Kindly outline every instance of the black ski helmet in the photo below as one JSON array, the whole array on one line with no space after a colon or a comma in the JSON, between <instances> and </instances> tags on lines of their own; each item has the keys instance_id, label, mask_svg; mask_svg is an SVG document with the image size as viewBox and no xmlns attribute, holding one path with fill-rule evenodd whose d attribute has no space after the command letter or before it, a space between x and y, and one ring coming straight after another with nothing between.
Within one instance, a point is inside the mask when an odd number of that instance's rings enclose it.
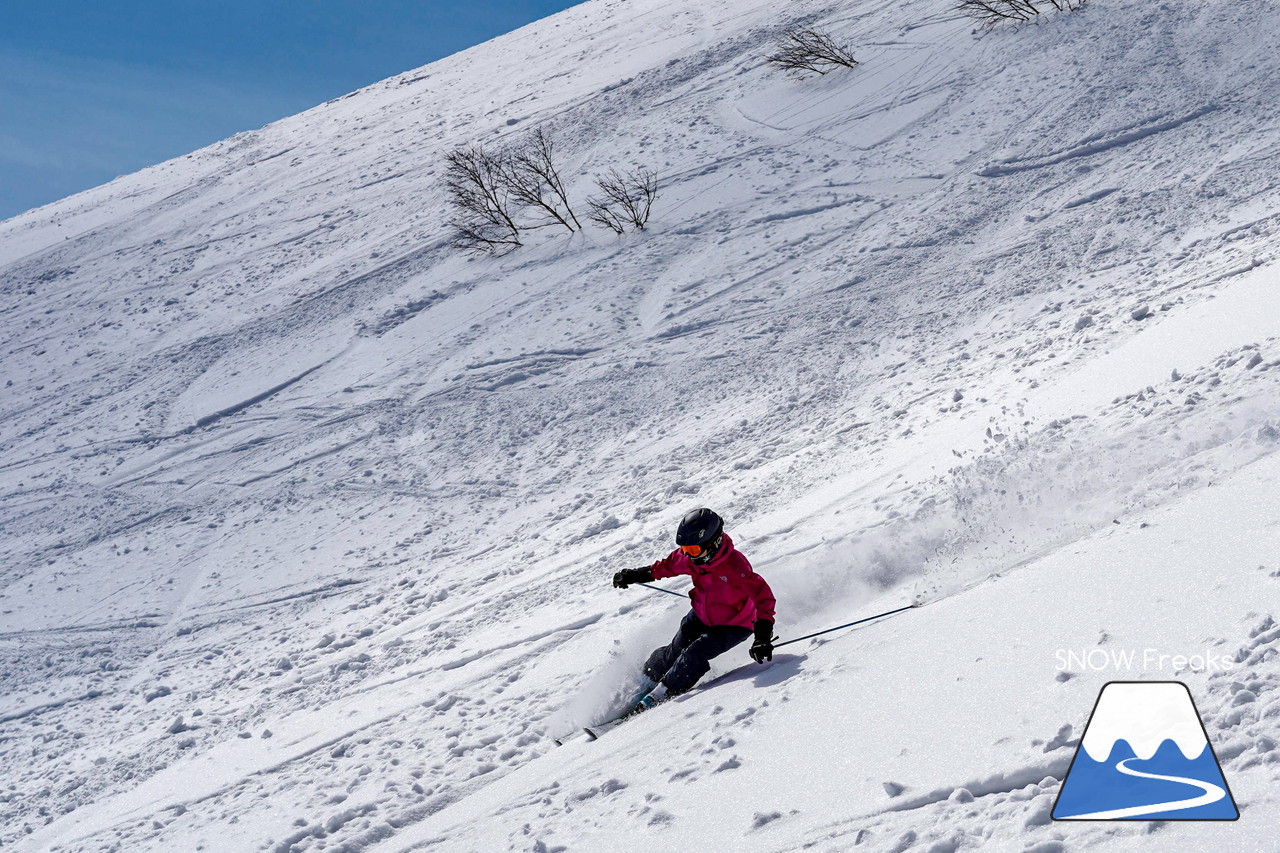
<instances>
[{"instance_id":1,"label":"black ski helmet","mask_svg":"<svg viewBox=\"0 0 1280 853\"><path fill-rule=\"evenodd\" d=\"M699 508L688 513L684 516L677 530L676 543L690 558L693 563L701 565L710 562L720 550L723 538L723 521L719 515L707 508Z\"/></svg>"}]
</instances>

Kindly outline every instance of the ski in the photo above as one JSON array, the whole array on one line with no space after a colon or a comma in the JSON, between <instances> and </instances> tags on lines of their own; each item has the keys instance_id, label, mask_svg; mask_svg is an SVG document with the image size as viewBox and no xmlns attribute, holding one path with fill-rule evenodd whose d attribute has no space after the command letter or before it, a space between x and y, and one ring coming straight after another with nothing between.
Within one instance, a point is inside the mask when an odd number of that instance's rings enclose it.
<instances>
[{"instance_id":1,"label":"ski","mask_svg":"<svg viewBox=\"0 0 1280 853\"><path fill-rule=\"evenodd\" d=\"M622 717L589 726L585 726L581 729L552 739L556 746L563 746L568 743L582 739L588 742L595 741L605 733L613 729L622 722Z\"/></svg>"},{"instance_id":2,"label":"ski","mask_svg":"<svg viewBox=\"0 0 1280 853\"><path fill-rule=\"evenodd\" d=\"M651 710L664 700L653 700L646 696L641 702L631 707L624 713L610 720L592 726L584 727L584 731L588 736L593 741L630 719L646 711Z\"/></svg>"},{"instance_id":3,"label":"ski","mask_svg":"<svg viewBox=\"0 0 1280 853\"><path fill-rule=\"evenodd\" d=\"M584 731L588 736L593 741L617 727L627 720L636 715L637 712L633 709L618 717L592 726L584 727Z\"/></svg>"},{"instance_id":4,"label":"ski","mask_svg":"<svg viewBox=\"0 0 1280 853\"><path fill-rule=\"evenodd\" d=\"M562 746L568 742L584 737L589 741L595 741L602 735L618 725L633 714L633 709L630 709L622 715L598 723L585 726L579 730L554 739L556 746Z\"/></svg>"},{"instance_id":5,"label":"ski","mask_svg":"<svg viewBox=\"0 0 1280 853\"><path fill-rule=\"evenodd\" d=\"M620 717L590 726L584 727L583 731L591 741L595 741L608 732L619 726L631 716L631 711L627 714Z\"/></svg>"},{"instance_id":6,"label":"ski","mask_svg":"<svg viewBox=\"0 0 1280 853\"><path fill-rule=\"evenodd\" d=\"M585 730L576 730L560 736L553 738L553 743L557 746L563 746L570 742L582 739L590 740L591 738L586 734Z\"/></svg>"},{"instance_id":7,"label":"ski","mask_svg":"<svg viewBox=\"0 0 1280 853\"><path fill-rule=\"evenodd\" d=\"M585 736L588 741L594 741L632 717L639 713L632 707L619 716L598 723L583 727L579 732L575 732L553 739L556 745L561 746L568 742L576 739L580 736Z\"/></svg>"}]
</instances>

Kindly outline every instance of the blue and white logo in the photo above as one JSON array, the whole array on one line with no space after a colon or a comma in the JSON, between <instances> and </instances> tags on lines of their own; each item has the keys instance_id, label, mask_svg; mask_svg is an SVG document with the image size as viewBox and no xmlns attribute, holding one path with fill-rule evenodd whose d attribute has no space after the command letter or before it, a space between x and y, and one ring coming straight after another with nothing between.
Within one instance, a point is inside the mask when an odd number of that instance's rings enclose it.
<instances>
[{"instance_id":1,"label":"blue and white logo","mask_svg":"<svg viewBox=\"0 0 1280 853\"><path fill-rule=\"evenodd\" d=\"M1110 682L1103 686L1051 815L1056 820L1236 820L1239 814L1188 688L1181 682Z\"/></svg>"}]
</instances>

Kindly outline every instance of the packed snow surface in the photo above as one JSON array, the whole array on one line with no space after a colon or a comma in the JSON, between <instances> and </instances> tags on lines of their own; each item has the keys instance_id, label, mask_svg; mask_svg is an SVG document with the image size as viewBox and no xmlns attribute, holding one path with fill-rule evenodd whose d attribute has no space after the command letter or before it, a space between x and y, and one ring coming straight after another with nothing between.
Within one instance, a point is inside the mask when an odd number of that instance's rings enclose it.
<instances>
[{"instance_id":1,"label":"packed snow surface","mask_svg":"<svg viewBox=\"0 0 1280 853\"><path fill-rule=\"evenodd\" d=\"M0 848L17 851L971 850L1273 850L1280 817L1280 498L1280 273L1274 248L1280 221L1280 18L1258 4L1099 1L1025 25L981 29L944 1L593 0L482 46L0 224ZM687 609L675 596L610 586L612 573L665 555L681 514L710 505L779 597L777 634L784 639L920 601L904 613L780 649L766 666L733 649L700 686L594 741L553 741L607 715ZM1242 815L1230 823L1053 823L1051 808L1103 683L1137 679L1186 682ZM608 169L652 168L661 183L649 227L631 232L539 230L509 254L477 257L451 249L441 164L452 148L517 144L537 127L550 134L578 213ZM829 31L861 64L820 76L787 77L764 59L795 25Z\"/></svg>"}]
</instances>

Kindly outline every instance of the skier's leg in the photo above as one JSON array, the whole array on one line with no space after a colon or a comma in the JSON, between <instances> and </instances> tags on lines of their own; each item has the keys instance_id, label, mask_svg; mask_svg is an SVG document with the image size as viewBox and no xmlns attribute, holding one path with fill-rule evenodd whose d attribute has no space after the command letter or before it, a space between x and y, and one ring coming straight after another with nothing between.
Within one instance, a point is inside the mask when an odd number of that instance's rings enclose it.
<instances>
[{"instance_id":1,"label":"skier's leg","mask_svg":"<svg viewBox=\"0 0 1280 853\"><path fill-rule=\"evenodd\" d=\"M668 696L673 696L691 689L710 669L710 660L750 638L754 633L749 629L737 626L712 626L680 653L661 680L666 687Z\"/></svg>"},{"instance_id":2,"label":"skier's leg","mask_svg":"<svg viewBox=\"0 0 1280 853\"><path fill-rule=\"evenodd\" d=\"M707 627L690 611L683 619L674 638L668 645L654 650L646 662L643 669L644 675L655 683L662 681L664 676L684 651L706 631Z\"/></svg>"}]
</instances>

